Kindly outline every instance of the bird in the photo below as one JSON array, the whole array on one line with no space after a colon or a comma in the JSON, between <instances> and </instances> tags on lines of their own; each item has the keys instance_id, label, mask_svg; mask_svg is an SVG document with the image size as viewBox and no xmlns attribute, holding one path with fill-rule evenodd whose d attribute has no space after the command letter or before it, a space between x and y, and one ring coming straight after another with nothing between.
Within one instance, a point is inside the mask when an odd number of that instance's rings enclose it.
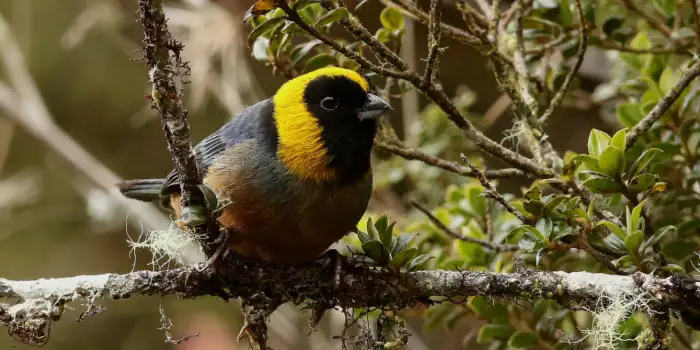
<instances>
[{"instance_id":1,"label":"bird","mask_svg":"<svg viewBox=\"0 0 700 350\"><path fill-rule=\"evenodd\" d=\"M226 245L241 256L267 261L294 264L310 261L320 256L335 242L353 230L366 211L372 191L371 151L378 126L378 119L393 109L388 102L376 94L376 90L368 77L355 71L338 67L325 67L295 77L282 84L273 96L248 107L194 147L197 164L203 175L203 184L215 194L219 202L225 204L220 210L216 219L228 235ZM129 180L117 184L124 197L149 202L156 202L179 218L181 214L180 187L176 171L172 170L165 178Z\"/></svg>"}]
</instances>

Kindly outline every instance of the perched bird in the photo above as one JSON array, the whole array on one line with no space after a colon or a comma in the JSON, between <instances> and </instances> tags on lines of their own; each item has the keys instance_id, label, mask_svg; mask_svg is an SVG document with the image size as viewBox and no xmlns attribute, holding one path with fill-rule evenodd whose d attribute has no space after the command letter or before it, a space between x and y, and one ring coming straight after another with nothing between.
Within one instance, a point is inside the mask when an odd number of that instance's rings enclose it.
<instances>
[{"instance_id":1,"label":"perched bird","mask_svg":"<svg viewBox=\"0 0 700 350\"><path fill-rule=\"evenodd\" d=\"M195 149L198 165L204 176L204 182L226 206L222 208L218 221L229 233L228 245L240 255L274 262L297 263L312 260L355 227L367 207L372 189L370 154L377 128L377 118L392 108L386 101L372 93L370 80L356 72L341 68L329 67L316 70L288 81L280 87L274 96L249 107L197 145ZM157 201L180 217L180 188L176 172L172 171L163 179L130 180L119 184L121 192L127 197L144 201Z\"/></svg>"}]
</instances>

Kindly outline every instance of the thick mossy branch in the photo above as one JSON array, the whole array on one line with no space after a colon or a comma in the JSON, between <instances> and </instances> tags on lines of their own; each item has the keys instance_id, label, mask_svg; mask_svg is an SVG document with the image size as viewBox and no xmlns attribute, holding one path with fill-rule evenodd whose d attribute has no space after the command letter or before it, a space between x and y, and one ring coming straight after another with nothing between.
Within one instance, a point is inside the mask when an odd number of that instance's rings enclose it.
<instances>
[{"instance_id":1,"label":"thick mossy branch","mask_svg":"<svg viewBox=\"0 0 700 350\"><path fill-rule=\"evenodd\" d=\"M321 261L297 266L282 266L252 261L238 257L228 257L224 270L184 268L162 271L140 271L124 274L112 274L26 281L0 280L0 297L14 302L0 303L0 323L8 328L10 335L22 342L40 345L47 343L51 322L61 318L65 304L79 300L85 300L90 308L101 298L123 299L138 295L171 295L187 298L206 296L217 296L225 299L239 297L246 299L248 304L262 310L273 310L279 305L290 302L313 309L338 307L370 307L395 310L424 306L458 297L474 295L485 295L498 298L517 298L525 300L549 298L569 307L583 307L593 310L602 306L606 300L620 296L648 294L647 303L671 308L681 312L700 308L700 288L692 280L680 277L661 279L639 273L633 276L619 276L582 272L569 273L528 270L516 273L505 273L435 270L413 272L399 276L353 260L345 261L342 265L340 288L335 288L332 280L336 270Z\"/></svg>"}]
</instances>

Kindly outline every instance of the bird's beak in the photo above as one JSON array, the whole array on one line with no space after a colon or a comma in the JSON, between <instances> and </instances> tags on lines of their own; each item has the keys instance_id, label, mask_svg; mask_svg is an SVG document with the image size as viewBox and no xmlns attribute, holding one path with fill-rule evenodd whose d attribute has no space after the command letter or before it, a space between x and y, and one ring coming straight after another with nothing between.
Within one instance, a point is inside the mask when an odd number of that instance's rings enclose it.
<instances>
[{"instance_id":1,"label":"bird's beak","mask_svg":"<svg viewBox=\"0 0 700 350\"><path fill-rule=\"evenodd\" d=\"M376 119L382 115L389 110L393 110L392 109L388 102L378 96L373 94L369 94L369 98L367 102L358 112L358 116L360 120Z\"/></svg>"}]
</instances>

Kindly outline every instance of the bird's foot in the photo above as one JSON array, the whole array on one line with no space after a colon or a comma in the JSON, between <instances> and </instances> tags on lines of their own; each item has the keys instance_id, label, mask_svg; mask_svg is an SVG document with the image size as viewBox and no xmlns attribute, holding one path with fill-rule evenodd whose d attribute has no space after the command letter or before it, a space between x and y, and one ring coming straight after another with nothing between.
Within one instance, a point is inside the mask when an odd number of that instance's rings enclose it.
<instances>
[{"instance_id":1,"label":"bird's foot","mask_svg":"<svg viewBox=\"0 0 700 350\"><path fill-rule=\"evenodd\" d=\"M320 256L325 259L322 266L322 270L328 268L329 266L333 268L333 290L335 291L341 288L343 262L345 257L339 253L336 249L330 248Z\"/></svg>"},{"instance_id":2,"label":"bird's foot","mask_svg":"<svg viewBox=\"0 0 700 350\"><path fill-rule=\"evenodd\" d=\"M205 268L212 266L217 262L225 259L229 254L231 250L230 244L231 234L228 229L222 228L219 235L216 239L212 241L211 245L216 246L216 250L208 260L205 266Z\"/></svg>"}]
</instances>

